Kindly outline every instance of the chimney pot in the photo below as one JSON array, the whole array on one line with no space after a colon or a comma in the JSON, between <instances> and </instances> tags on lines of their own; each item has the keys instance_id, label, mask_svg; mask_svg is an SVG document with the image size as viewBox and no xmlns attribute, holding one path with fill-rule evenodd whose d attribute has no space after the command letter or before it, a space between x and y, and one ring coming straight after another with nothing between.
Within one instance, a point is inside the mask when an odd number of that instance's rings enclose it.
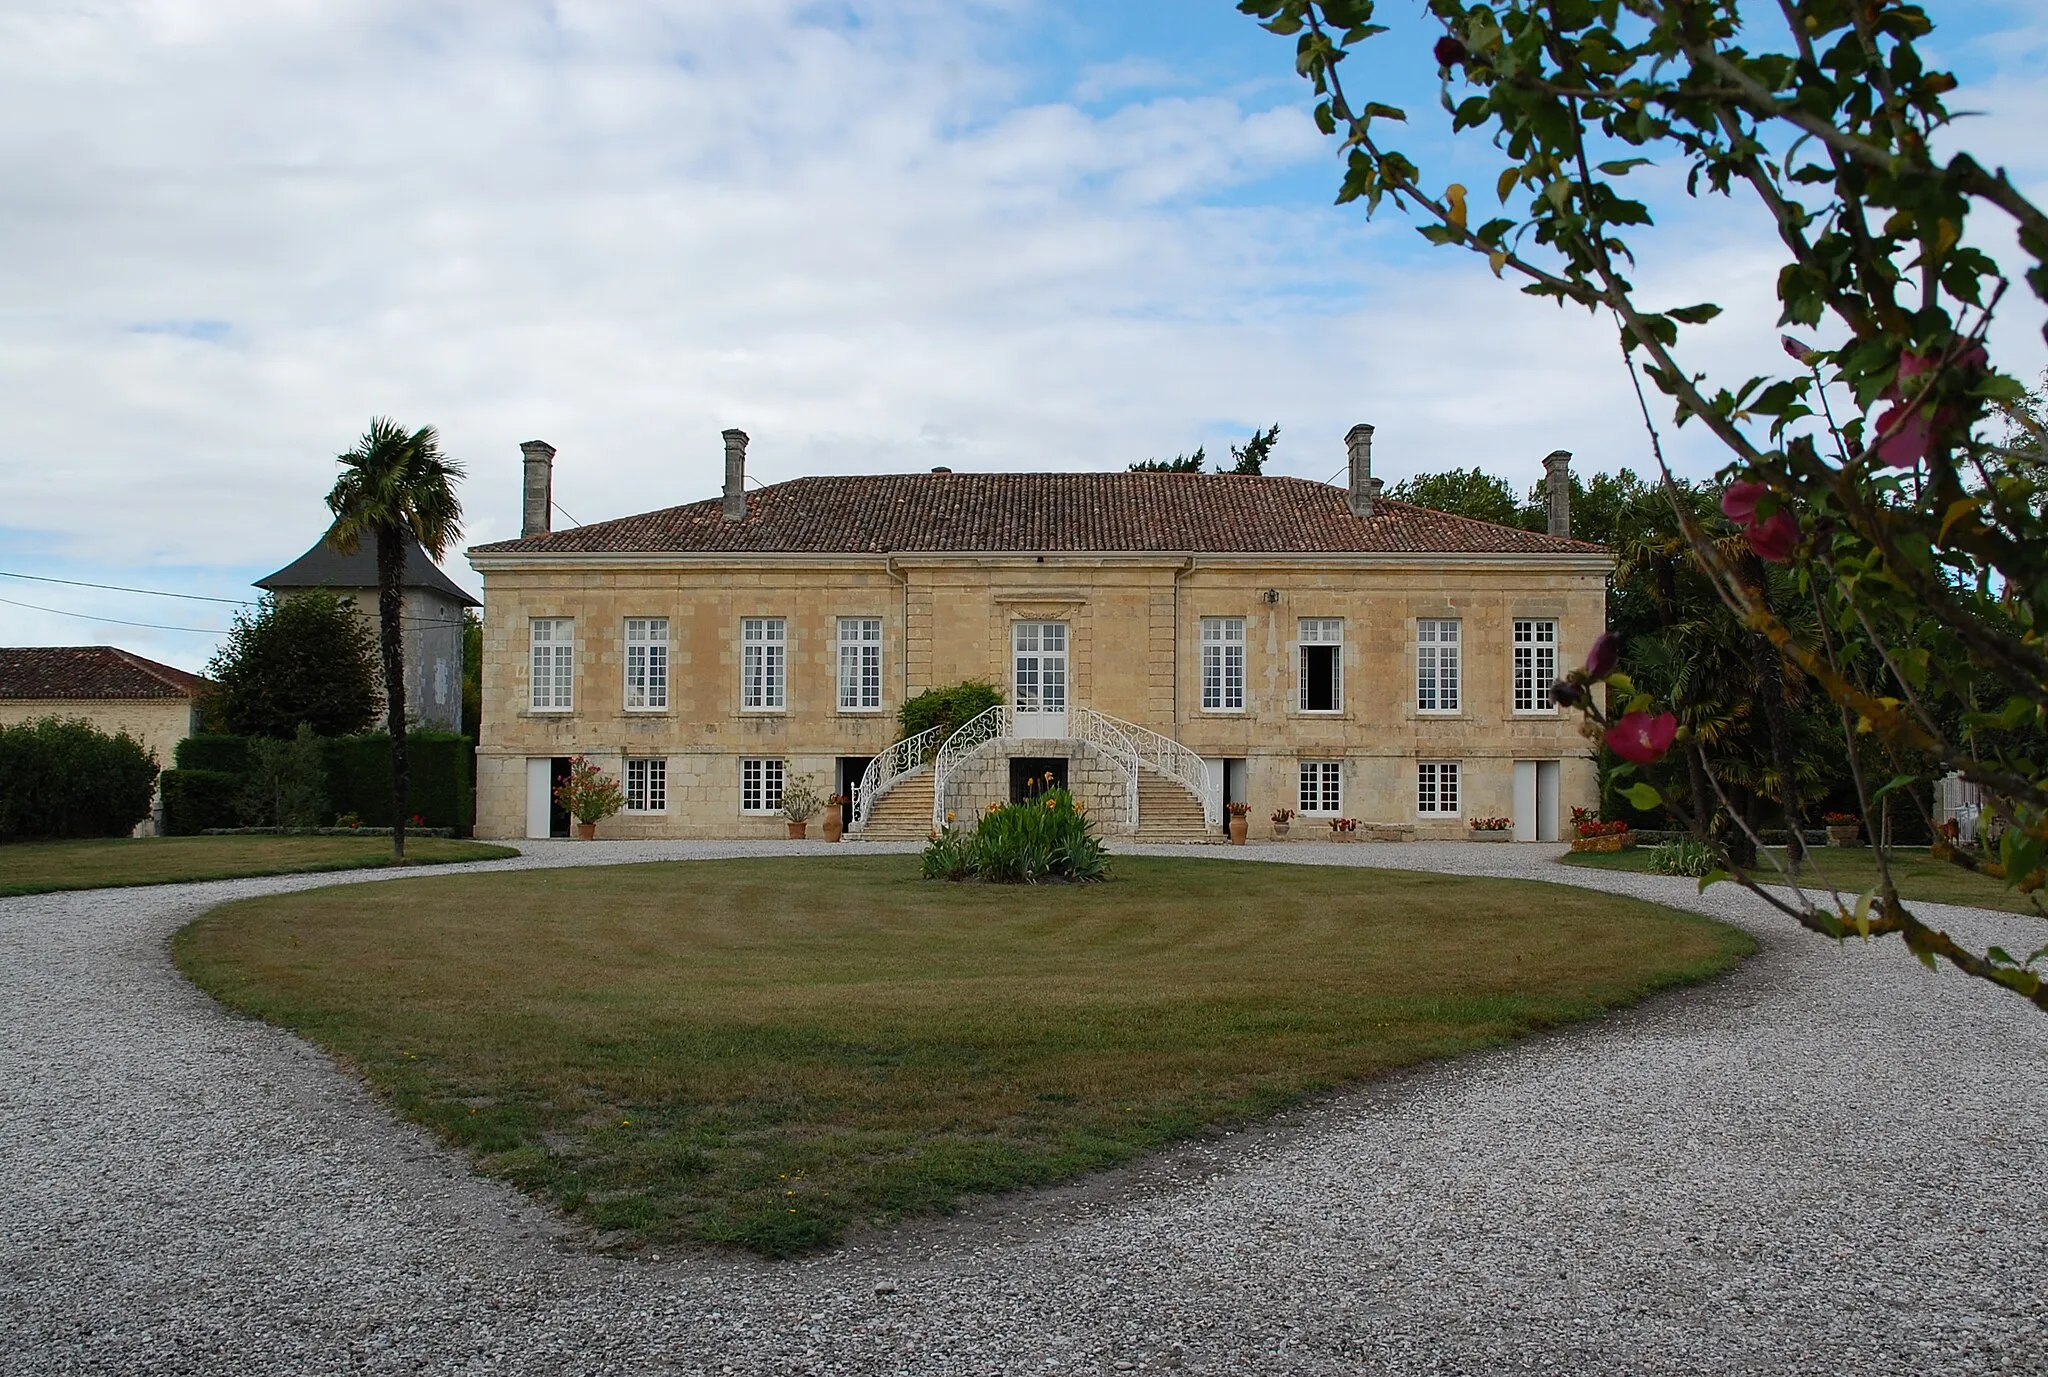
<instances>
[{"instance_id":1,"label":"chimney pot","mask_svg":"<svg viewBox=\"0 0 2048 1377\"><path fill-rule=\"evenodd\" d=\"M1556 450L1545 457L1549 535L1568 539L1571 534L1570 502L1571 494L1569 465L1573 455L1568 451Z\"/></svg>"},{"instance_id":2,"label":"chimney pot","mask_svg":"<svg viewBox=\"0 0 2048 1377\"><path fill-rule=\"evenodd\" d=\"M521 539L547 534L551 528L552 496L552 461L557 451L554 446L541 439L521 443L524 460Z\"/></svg>"},{"instance_id":3,"label":"chimney pot","mask_svg":"<svg viewBox=\"0 0 2048 1377\"><path fill-rule=\"evenodd\" d=\"M743 430L727 429L722 432L725 451L725 482L722 508L724 519L730 521L743 520L747 514L747 501L744 488L746 449L750 438Z\"/></svg>"},{"instance_id":4,"label":"chimney pot","mask_svg":"<svg viewBox=\"0 0 2048 1377\"><path fill-rule=\"evenodd\" d=\"M1360 422L1347 432L1345 439L1349 465L1348 506L1354 516L1370 517L1375 514L1382 483L1371 476L1371 452L1374 426Z\"/></svg>"}]
</instances>

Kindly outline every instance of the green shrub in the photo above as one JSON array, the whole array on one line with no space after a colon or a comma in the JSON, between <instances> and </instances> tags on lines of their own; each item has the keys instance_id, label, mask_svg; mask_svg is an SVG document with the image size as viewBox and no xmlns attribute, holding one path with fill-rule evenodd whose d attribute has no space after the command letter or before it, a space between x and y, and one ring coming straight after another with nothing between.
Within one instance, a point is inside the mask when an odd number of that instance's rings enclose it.
<instances>
[{"instance_id":1,"label":"green shrub","mask_svg":"<svg viewBox=\"0 0 2048 1377\"><path fill-rule=\"evenodd\" d=\"M1661 844L1652 850L1650 857L1650 867L1655 873L1698 878L1704 876L1716 867L1712 851L1703 843L1690 839L1679 839Z\"/></svg>"},{"instance_id":2,"label":"green shrub","mask_svg":"<svg viewBox=\"0 0 2048 1377\"><path fill-rule=\"evenodd\" d=\"M465 836L472 822L472 742L463 735L440 732L408 732L409 780L409 812L425 819L426 825L453 828ZM381 733L321 740L321 765L326 776L329 805L336 813L356 813L364 826L389 827L393 824L389 736Z\"/></svg>"},{"instance_id":3,"label":"green shrub","mask_svg":"<svg viewBox=\"0 0 2048 1377\"><path fill-rule=\"evenodd\" d=\"M975 680L927 691L907 700L898 711L901 736L910 737L935 726L941 728L939 736L942 741L967 722L1004 701L1002 692L989 682Z\"/></svg>"},{"instance_id":4,"label":"green shrub","mask_svg":"<svg viewBox=\"0 0 2048 1377\"><path fill-rule=\"evenodd\" d=\"M320 742L308 725L302 724L290 742L259 738L249 743L249 771L243 776L236 806L245 826L318 827L329 820L325 773L322 764Z\"/></svg>"},{"instance_id":5,"label":"green shrub","mask_svg":"<svg viewBox=\"0 0 2048 1377\"><path fill-rule=\"evenodd\" d=\"M931 839L920 862L924 878L964 879L972 877L995 883L1093 882L1108 878L1108 856L1085 813L1066 789L1048 789L1023 803L990 807L969 835L949 826Z\"/></svg>"},{"instance_id":6,"label":"green shrub","mask_svg":"<svg viewBox=\"0 0 2048 1377\"><path fill-rule=\"evenodd\" d=\"M108 736L83 719L52 716L0 729L0 841L36 838L123 837L150 814L159 769L153 755L126 732Z\"/></svg>"},{"instance_id":7,"label":"green shrub","mask_svg":"<svg viewBox=\"0 0 2048 1377\"><path fill-rule=\"evenodd\" d=\"M268 592L253 610L235 613L227 638L207 667L217 686L208 710L230 732L289 740L302 722L324 736L361 732L375 722L381 695L376 629L347 596L324 590L302 590L286 596Z\"/></svg>"},{"instance_id":8,"label":"green shrub","mask_svg":"<svg viewBox=\"0 0 2048 1377\"><path fill-rule=\"evenodd\" d=\"M180 768L164 772L162 778L164 809L163 831L168 835L196 835L210 828L237 827L240 823L238 802L244 786L244 775L225 771Z\"/></svg>"},{"instance_id":9,"label":"green shrub","mask_svg":"<svg viewBox=\"0 0 2048 1377\"><path fill-rule=\"evenodd\" d=\"M242 774L250 768L249 738L237 735L217 734L201 734L187 737L178 743L173 754L176 768Z\"/></svg>"}]
</instances>

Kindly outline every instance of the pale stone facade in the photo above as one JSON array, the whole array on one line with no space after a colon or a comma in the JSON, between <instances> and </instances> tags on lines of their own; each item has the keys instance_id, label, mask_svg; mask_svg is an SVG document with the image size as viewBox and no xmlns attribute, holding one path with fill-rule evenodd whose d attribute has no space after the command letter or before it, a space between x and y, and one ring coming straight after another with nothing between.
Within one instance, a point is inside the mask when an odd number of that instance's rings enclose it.
<instances>
[{"instance_id":1,"label":"pale stone facade","mask_svg":"<svg viewBox=\"0 0 2048 1377\"><path fill-rule=\"evenodd\" d=\"M1509 815L1533 835L1529 785L1517 796L1517 774L1544 781L1544 829L1555 837L1560 811L1596 800L1595 766L1573 718L1549 705L1549 675L1578 662L1605 624L1605 551L1582 543L1502 532L1503 550L1244 552L903 550L899 552L711 551L588 547L655 543L640 530L657 515L614 523L616 534L587 527L470 552L485 581L484 722L478 761L477 835L514 837L534 831L540 764L580 753L621 774L627 759L661 759L667 783L663 811L625 813L605 823L605 835L628 837L771 837L784 830L779 815L742 811L742 760L775 760L829 792L844 781L846 765L879 755L898 737L895 712L906 696L976 678L1014 694L1012 626L1024 622L1065 626L1067 701L1173 738L1210 763L1211 789L1248 803L1258 836L1273 808L1300 807L1304 764L1336 766L1338 806L1304 815L1295 834L1319 835L1324 812L1413 830L1417 836L1463 836L1471 816ZM1117 779L1075 741L1013 742L954 777L944 808L1006 796L1008 756L1061 757L1107 831L1126 821ZM779 619L785 637L786 693L780 709L742 707L742 623L747 619ZM872 709L839 706L839 627L843 617L881 621L881 704ZM665 618L669 695L664 709L627 708L626 622ZM1458 708L1430 713L1418 707L1418 620L1458 623ZM1242 706L1204 708L1203 619L1242 621ZM532 681L535 619L562 619L546 633L573 645L570 707L536 709ZM1513 628L1518 621L1548 628L1540 699L1515 710ZM1341 665L1334 707L1303 708L1304 620ZM1424 813L1419 770L1456 765L1456 806ZM1427 535L1448 518L1408 508L1399 517Z\"/></svg>"}]
</instances>

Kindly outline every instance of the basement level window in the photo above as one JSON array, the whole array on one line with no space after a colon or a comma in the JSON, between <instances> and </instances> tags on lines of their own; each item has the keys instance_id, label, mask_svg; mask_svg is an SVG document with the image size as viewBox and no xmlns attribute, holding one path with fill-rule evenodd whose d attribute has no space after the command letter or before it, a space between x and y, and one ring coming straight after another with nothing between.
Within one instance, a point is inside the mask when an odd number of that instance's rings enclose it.
<instances>
[{"instance_id":1,"label":"basement level window","mask_svg":"<svg viewBox=\"0 0 2048 1377\"><path fill-rule=\"evenodd\" d=\"M1312 618L1299 621L1299 708L1306 712L1336 712L1341 710L1341 672L1343 629L1343 619Z\"/></svg>"}]
</instances>

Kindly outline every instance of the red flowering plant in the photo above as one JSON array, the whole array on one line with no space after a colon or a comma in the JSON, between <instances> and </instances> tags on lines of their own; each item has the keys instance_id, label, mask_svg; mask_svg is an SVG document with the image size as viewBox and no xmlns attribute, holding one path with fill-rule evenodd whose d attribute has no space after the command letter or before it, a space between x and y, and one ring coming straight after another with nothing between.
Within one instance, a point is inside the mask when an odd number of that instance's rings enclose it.
<instances>
[{"instance_id":1,"label":"red flowering plant","mask_svg":"<svg viewBox=\"0 0 2048 1377\"><path fill-rule=\"evenodd\" d=\"M1714 851L1721 868L1788 917L1831 938L1895 934L1927 965L1943 960L2048 1009L2047 944L2027 956L1967 944L1920 919L1899 897L1885 844L1875 848L1876 886L1847 897L1800 867L1802 803L1783 703L1794 690L1824 695L1862 817L1883 805L1920 810L1945 860L2007 879L2048 919L2048 406L1997 366L1987 345L1994 316L2011 297L2048 301L2048 216L2006 176L1962 150L1929 9L1895 1L1782 0L1776 7L1725 0L1603 0L1567 7L1522 0L1423 0L1434 29L1412 48L1411 64L1436 68L1450 133L1487 141L1501 168L1490 219L1463 185L1433 176L1398 138L1407 118L1348 57L1416 40L1409 29L1375 22L1376 0L1240 0L1239 8L1295 43L1294 66L1314 86L1318 128L1342 142L1342 201L1407 213L1430 242L1472 253L1495 276L1613 322L1685 556L1758 647L1755 699L1770 723L1776 795L1794 844L1779 855L1762 846L1755 818L1727 801L1733 765L1685 704L1639 689L1609 656L1571 672L1557 692L1618 761L1608 782L1640 809L1662 805ZM1752 340L1758 364L1718 383L1703 371L1690 334L1722 313L1716 304L1663 302L1632 280L1659 218L1684 196L1720 197L1775 239L1783 341ZM1692 509L1668 465L1643 380L1672 403L1674 423L1702 426L1724 456L1719 517ZM1994 848L1942 835L1931 805L1936 779L1951 774L1979 787L2005 825ZM1743 324L1723 322L1717 358L1741 348Z\"/></svg>"}]
</instances>

